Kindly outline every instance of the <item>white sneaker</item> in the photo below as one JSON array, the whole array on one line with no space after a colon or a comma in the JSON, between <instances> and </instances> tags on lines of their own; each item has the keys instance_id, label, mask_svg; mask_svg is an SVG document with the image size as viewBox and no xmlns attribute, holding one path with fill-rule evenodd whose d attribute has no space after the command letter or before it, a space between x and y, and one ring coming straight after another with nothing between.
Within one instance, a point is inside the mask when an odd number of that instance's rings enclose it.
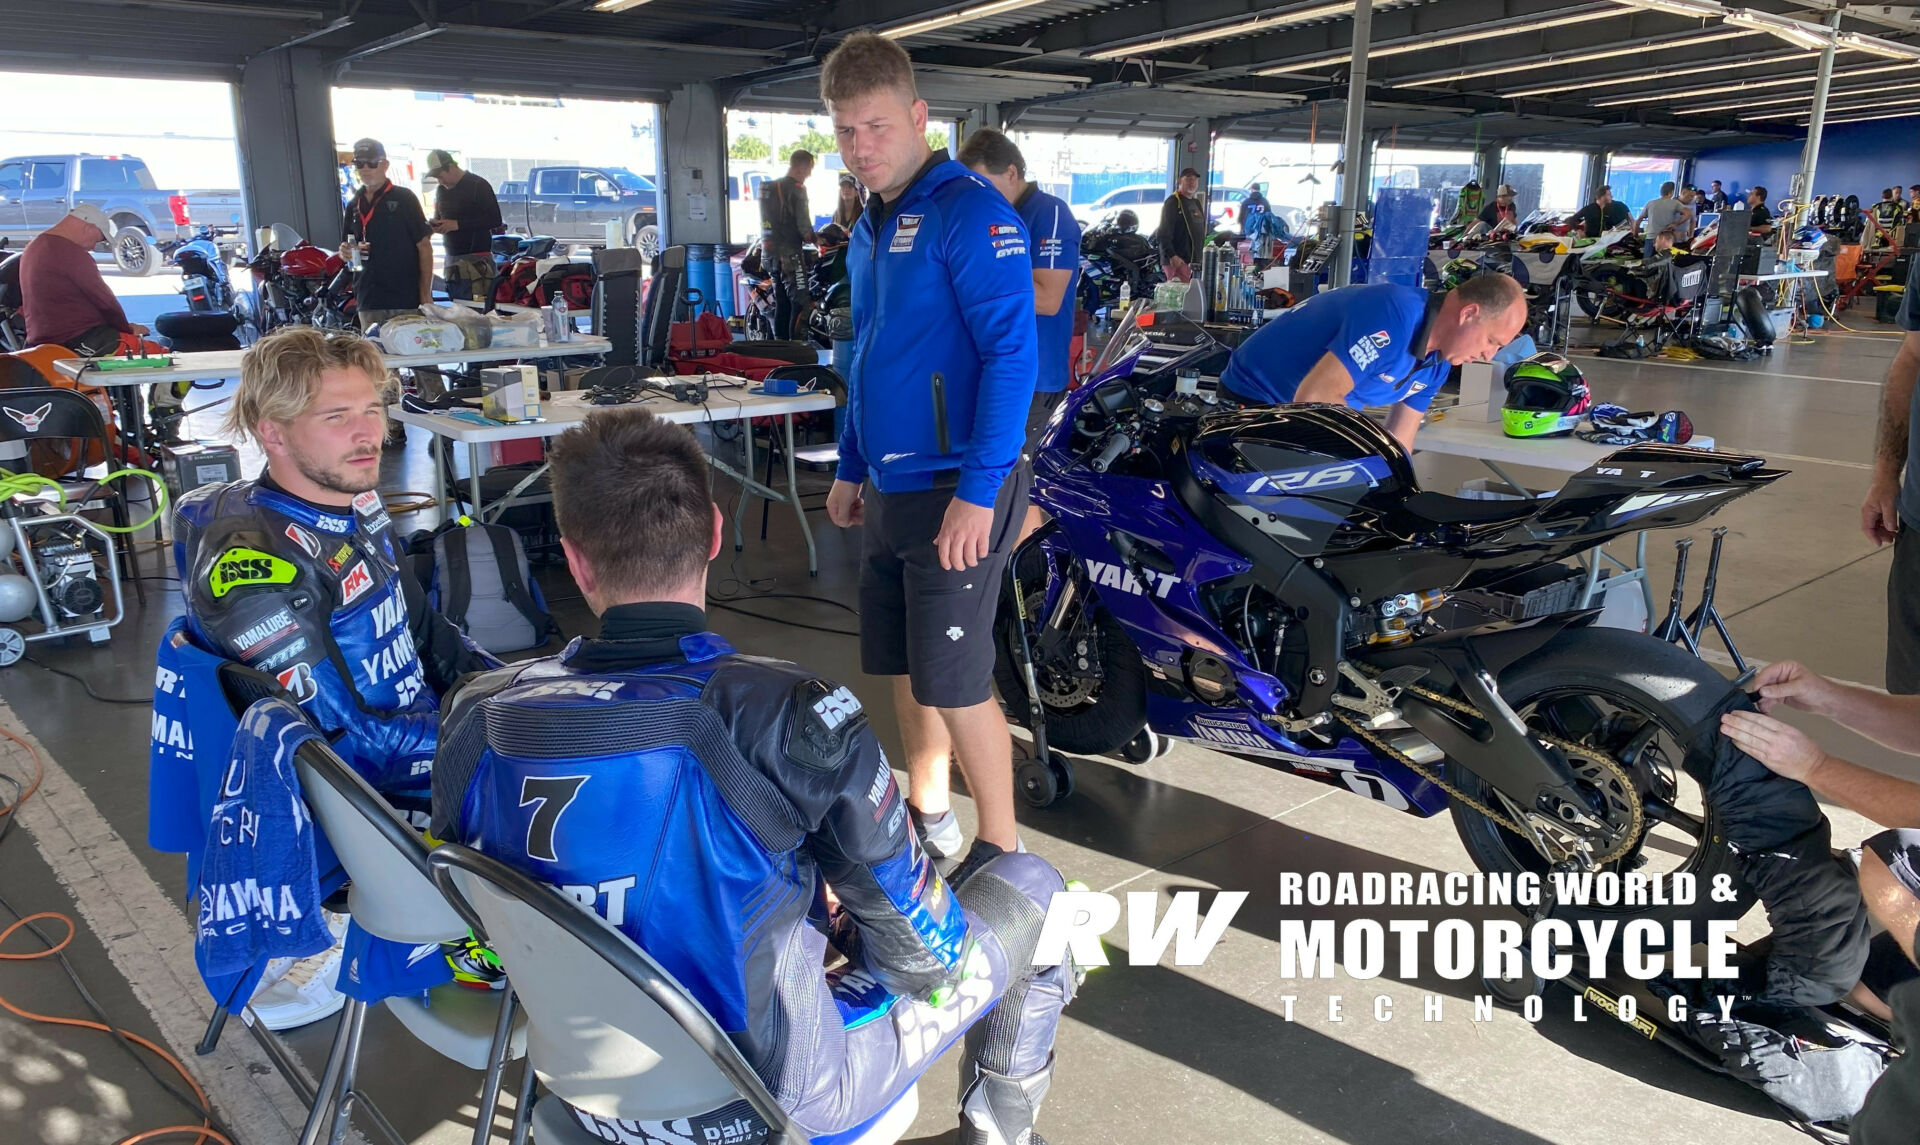
<instances>
[{"instance_id":1,"label":"white sneaker","mask_svg":"<svg viewBox=\"0 0 1920 1145\"><path fill-rule=\"evenodd\" d=\"M337 979L343 963L343 944L346 916L329 914L325 917L336 941L328 949L293 962L276 978L271 974L282 959L271 962L250 1003L255 1015L269 1030L280 1031L310 1024L335 1014L343 1008L347 997L337 989Z\"/></svg>"}]
</instances>

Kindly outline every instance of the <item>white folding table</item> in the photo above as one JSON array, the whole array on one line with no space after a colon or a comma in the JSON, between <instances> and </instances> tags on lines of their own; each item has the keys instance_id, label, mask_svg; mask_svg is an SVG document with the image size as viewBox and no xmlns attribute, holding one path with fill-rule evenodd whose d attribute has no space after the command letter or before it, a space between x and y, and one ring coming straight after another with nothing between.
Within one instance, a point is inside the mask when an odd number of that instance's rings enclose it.
<instances>
[{"instance_id":1,"label":"white folding table","mask_svg":"<svg viewBox=\"0 0 1920 1145\"><path fill-rule=\"evenodd\" d=\"M673 401L658 392L639 404L663 420L683 425L741 423L746 454L744 474L709 453L709 464L741 484L733 521L735 550L744 546L741 518L748 494L793 506L808 548L810 574L817 574L816 545L800 501L794 455L793 416L800 413L833 410L837 400L826 391L783 396L751 393L747 380L727 378L733 385L710 388L707 402L700 406ZM584 391L565 391L542 403L543 420L514 423L487 422L453 412L418 413L395 405L389 409L394 420L429 431L437 442L466 444L469 453L470 505L484 518L479 482L479 445L486 443L555 437L583 421L592 410L617 407L594 406L586 400ZM754 479L751 418L779 417L784 425L786 488L785 494ZM495 518L548 469L543 463L491 507ZM443 488L442 507L448 502Z\"/></svg>"}]
</instances>

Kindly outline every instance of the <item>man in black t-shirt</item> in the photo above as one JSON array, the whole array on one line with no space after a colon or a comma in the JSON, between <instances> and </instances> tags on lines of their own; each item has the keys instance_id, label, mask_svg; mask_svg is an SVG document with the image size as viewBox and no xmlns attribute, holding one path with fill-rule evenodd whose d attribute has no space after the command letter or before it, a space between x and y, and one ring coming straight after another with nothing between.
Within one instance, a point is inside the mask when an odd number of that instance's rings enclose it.
<instances>
[{"instance_id":1,"label":"man in black t-shirt","mask_svg":"<svg viewBox=\"0 0 1920 1145\"><path fill-rule=\"evenodd\" d=\"M1587 238L1597 238L1607 231L1628 221L1632 214L1624 204L1616 203L1613 199L1610 186L1603 185L1593 201L1576 214L1574 224Z\"/></svg>"},{"instance_id":2,"label":"man in black t-shirt","mask_svg":"<svg viewBox=\"0 0 1920 1145\"><path fill-rule=\"evenodd\" d=\"M1477 215L1477 221L1490 231L1505 228L1510 231L1518 227L1518 218L1515 200L1516 192L1511 185L1502 184L1497 188L1494 200L1484 205Z\"/></svg>"},{"instance_id":3,"label":"man in black t-shirt","mask_svg":"<svg viewBox=\"0 0 1920 1145\"><path fill-rule=\"evenodd\" d=\"M1749 228L1751 236L1765 238L1774 232L1774 218L1767 204L1767 188L1763 186L1754 186L1748 193L1748 204L1750 209Z\"/></svg>"},{"instance_id":4,"label":"man in black t-shirt","mask_svg":"<svg viewBox=\"0 0 1920 1145\"><path fill-rule=\"evenodd\" d=\"M465 172L447 151L434 149L427 157L427 175L439 183L431 229L441 235L446 260L443 272L449 298L468 299L490 304L495 268L492 252L492 237L504 224L493 186L479 175Z\"/></svg>"},{"instance_id":5,"label":"man in black t-shirt","mask_svg":"<svg viewBox=\"0 0 1920 1145\"><path fill-rule=\"evenodd\" d=\"M345 237L340 254L351 263L360 260L354 288L359 326L364 330L397 314L413 312L432 300L432 259L429 228L417 196L388 179L389 162L382 143L367 137L354 144L353 164L362 189L345 206Z\"/></svg>"}]
</instances>

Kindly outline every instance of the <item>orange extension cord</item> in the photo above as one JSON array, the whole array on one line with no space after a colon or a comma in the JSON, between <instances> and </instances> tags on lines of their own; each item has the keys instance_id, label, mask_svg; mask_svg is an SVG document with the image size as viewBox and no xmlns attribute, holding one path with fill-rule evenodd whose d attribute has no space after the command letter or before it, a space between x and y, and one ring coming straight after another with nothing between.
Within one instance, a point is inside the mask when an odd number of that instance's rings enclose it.
<instances>
[{"instance_id":1,"label":"orange extension cord","mask_svg":"<svg viewBox=\"0 0 1920 1145\"><path fill-rule=\"evenodd\" d=\"M137 1034L90 1020L45 1015L25 1010L0 997L0 1008L29 1022L76 1027L114 1033L150 1051L178 1072L192 1090L203 1110L210 1118L211 1107L204 1091L181 1062L164 1048ZM73 919L63 913L48 911L25 916L0 932L0 947L4 947L15 932L37 920L45 919L58 921L67 927L67 935L57 943L45 949L30 953L0 953L0 961L30 961L53 956L70 944L77 933ZM194 1135L194 1144L236 1145L231 1139L214 1129L209 1119L198 1126L170 1126L142 1131L120 1141L116 1145L137 1145L166 1137ZM12 804L0 808L0 817L14 814L38 789L44 777L44 767L36 750L28 743L4 727L0 727L0 733L27 752L34 764L34 777Z\"/></svg>"}]
</instances>

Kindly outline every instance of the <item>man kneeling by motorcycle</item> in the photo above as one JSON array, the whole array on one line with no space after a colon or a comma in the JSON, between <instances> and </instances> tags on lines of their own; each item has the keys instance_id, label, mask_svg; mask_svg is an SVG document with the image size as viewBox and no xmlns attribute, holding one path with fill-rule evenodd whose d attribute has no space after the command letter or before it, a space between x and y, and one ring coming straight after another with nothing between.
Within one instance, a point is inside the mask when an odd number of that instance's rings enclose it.
<instances>
[{"instance_id":1,"label":"man kneeling by motorcycle","mask_svg":"<svg viewBox=\"0 0 1920 1145\"><path fill-rule=\"evenodd\" d=\"M1056 870L1032 853L1001 854L950 890L917 843L897 782L854 694L791 663L742 656L705 627L706 567L723 535L703 453L692 435L639 409L597 411L550 447L555 510L569 567L601 624L599 636L576 641L562 654L478 675L451 697L433 773L434 836L468 843L551 884L566 886L670 971L715 1017L797 1123L811 1135L854 1129L887 1109L966 1030L960 1141L974 1145L1044 1145L1031 1126L1049 1083L1055 1027L1074 986L1070 964L1035 971L1031 963L1046 905L1064 883ZM687 1128L571 1113L597 1139L638 1144L681 1139ZM829 941L847 963L822 976Z\"/></svg>"},{"instance_id":2,"label":"man kneeling by motorcycle","mask_svg":"<svg viewBox=\"0 0 1920 1145\"><path fill-rule=\"evenodd\" d=\"M1385 428L1409 450L1428 407L1454 365L1487 360L1519 335L1527 319L1527 297L1517 281L1503 274L1476 275L1444 295L1432 296L1417 288L1384 283L1342 288L1317 295L1288 310L1247 339L1234 352L1220 382L1222 396L1245 406L1318 402L1346 404L1355 409L1390 405Z\"/></svg>"}]
</instances>

